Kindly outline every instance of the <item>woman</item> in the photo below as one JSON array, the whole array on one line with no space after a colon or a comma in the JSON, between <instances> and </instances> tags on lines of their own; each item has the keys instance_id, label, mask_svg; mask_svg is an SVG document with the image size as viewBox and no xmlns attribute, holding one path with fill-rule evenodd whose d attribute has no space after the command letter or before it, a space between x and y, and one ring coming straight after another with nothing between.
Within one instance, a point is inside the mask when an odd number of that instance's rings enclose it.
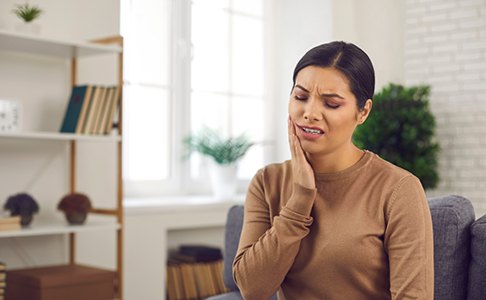
<instances>
[{"instance_id":1,"label":"woman","mask_svg":"<svg viewBox=\"0 0 486 300\"><path fill-rule=\"evenodd\" d=\"M293 78L294 83L289 103L288 133L292 159L283 163L270 165L258 171L251 183L247 195L243 228L238 251L233 266L234 278L245 299L269 299L276 291L281 299L433 299L433 245L431 217L425 195L419 180L410 173L385 161L373 153L359 149L352 142L353 131L370 115L375 82L373 66L368 56L355 45L343 42L333 42L315 47L305 54L295 68Z\"/></svg>"}]
</instances>

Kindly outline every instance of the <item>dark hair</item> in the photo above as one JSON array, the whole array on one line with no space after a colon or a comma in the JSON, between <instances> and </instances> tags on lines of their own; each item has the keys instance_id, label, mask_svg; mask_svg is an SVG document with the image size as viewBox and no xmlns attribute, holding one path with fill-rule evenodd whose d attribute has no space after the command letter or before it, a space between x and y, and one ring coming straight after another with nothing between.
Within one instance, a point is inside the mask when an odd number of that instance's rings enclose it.
<instances>
[{"instance_id":1,"label":"dark hair","mask_svg":"<svg viewBox=\"0 0 486 300\"><path fill-rule=\"evenodd\" d=\"M363 109L367 99L372 99L374 92L375 80L374 69L370 59L366 53L354 44L341 41L335 41L314 47L305 54L296 65L293 75L293 82L295 86L295 80L299 71L307 66L330 67L334 68L340 71L346 76L349 81L351 91L357 99L357 105L359 109Z\"/></svg>"}]
</instances>

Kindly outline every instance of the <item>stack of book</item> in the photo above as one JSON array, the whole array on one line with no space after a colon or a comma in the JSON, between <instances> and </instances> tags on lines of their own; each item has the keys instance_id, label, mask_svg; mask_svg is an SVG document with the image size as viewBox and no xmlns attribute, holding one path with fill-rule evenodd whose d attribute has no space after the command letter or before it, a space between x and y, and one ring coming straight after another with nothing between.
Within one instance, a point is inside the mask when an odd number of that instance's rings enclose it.
<instances>
[{"instance_id":1,"label":"stack of book","mask_svg":"<svg viewBox=\"0 0 486 300\"><path fill-rule=\"evenodd\" d=\"M66 111L60 131L65 133L88 134L92 134L103 135L110 134L115 124L120 103L120 86L102 86L82 85L73 87Z\"/></svg>"},{"instance_id":2,"label":"stack of book","mask_svg":"<svg viewBox=\"0 0 486 300\"><path fill-rule=\"evenodd\" d=\"M181 246L178 251L170 254L167 269L167 296L168 300L184 300L203 299L210 296L228 292L223 280L223 263L221 250L218 248L203 246L188 246Z\"/></svg>"},{"instance_id":3,"label":"stack of book","mask_svg":"<svg viewBox=\"0 0 486 300\"><path fill-rule=\"evenodd\" d=\"M6 267L5 263L1 262L0 263L0 300L4 300L5 298L6 279Z\"/></svg>"},{"instance_id":4,"label":"stack of book","mask_svg":"<svg viewBox=\"0 0 486 300\"><path fill-rule=\"evenodd\" d=\"M21 220L20 216L0 216L0 231L17 230L21 229L21 225L20 220Z\"/></svg>"}]
</instances>

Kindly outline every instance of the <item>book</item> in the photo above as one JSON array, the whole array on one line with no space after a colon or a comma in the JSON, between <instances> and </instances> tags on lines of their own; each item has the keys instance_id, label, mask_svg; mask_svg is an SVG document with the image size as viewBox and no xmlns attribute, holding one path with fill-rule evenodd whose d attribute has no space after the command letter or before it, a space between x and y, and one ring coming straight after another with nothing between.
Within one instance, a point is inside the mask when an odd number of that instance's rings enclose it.
<instances>
[{"instance_id":1,"label":"book","mask_svg":"<svg viewBox=\"0 0 486 300\"><path fill-rule=\"evenodd\" d=\"M81 86L74 86L72 89L70 98L68 103L63 122L61 127L60 132L71 133L75 133L78 122L79 117L81 113L87 89L86 85Z\"/></svg>"},{"instance_id":2,"label":"book","mask_svg":"<svg viewBox=\"0 0 486 300\"><path fill-rule=\"evenodd\" d=\"M96 130L99 120L103 104L107 89L107 87L101 87L99 97L96 98L95 101L93 109L93 118L89 128L89 134L96 134Z\"/></svg>"},{"instance_id":3,"label":"book","mask_svg":"<svg viewBox=\"0 0 486 300\"><path fill-rule=\"evenodd\" d=\"M86 112L84 117L83 120L80 120L80 133L85 134L87 133L89 120L93 118L91 114L92 114L93 104L95 102L94 100L97 96L98 98L99 90L99 86L92 86L92 92L89 100L87 104Z\"/></svg>"},{"instance_id":4,"label":"book","mask_svg":"<svg viewBox=\"0 0 486 300\"><path fill-rule=\"evenodd\" d=\"M223 258L221 249L214 247L198 245L181 245L179 248L179 253L183 256L193 256L194 261L201 262L208 262L220 260Z\"/></svg>"},{"instance_id":5,"label":"book","mask_svg":"<svg viewBox=\"0 0 486 300\"><path fill-rule=\"evenodd\" d=\"M96 127L96 133L99 134L103 134L105 133L105 129L107 125L108 119L108 113L111 100L113 98L113 94L115 91L115 87L108 87L103 102L99 121Z\"/></svg>"},{"instance_id":6,"label":"book","mask_svg":"<svg viewBox=\"0 0 486 300\"><path fill-rule=\"evenodd\" d=\"M106 134L111 134L111 132L114 127L115 117L116 113L119 109L121 96L121 90L120 86L116 86L113 93L111 100L110 98L109 107L107 113L107 119L103 133Z\"/></svg>"},{"instance_id":7,"label":"book","mask_svg":"<svg viewBox=\"0 0 486 300\"><path fill-rule=\"evenodd\" d=\"M220 294L228 292L228 290L226 286L225 285L223 275L223 265L224 265L222 260L218 261L216 261L211 263L211 267L213 275L214 280L216 284L218 290L218 294Z\"/></svg>"},{"instance_id":8,"label":"book","mask_svg":"<svg viewBox=\"0 0 486 300\"><path fill-rule=\"evenodd\" d=\"M88 113L88 110L92 100L93 90L94 92L94 86L89 85L87 88L84 100L82 106L79 118L76 126L76 130L75 133L80 134L83 132L83 127L85 124Z\"/></svg>"},{"instance_id":9,"label":"book","mask_svg":"<svg viewBox=\"0 0 486 300\"><path fill-rule=\"evenodd\" d=\"M103 115L105 114L106 110L106 106L110 96L110 89L109 87L105 87L99 102L98 105L97 115L96 116L94 125L92 129L92 133L95 134L100 134L102 130L101 128L101 124L103 119Z\"/></svg>"},{"instance_id":10,"label":"book","mask_svg":"<svg viewBox=\"0 0 486 300\"><path fill-rule=\"evenodd\" d=\"M22 218L18 215L14 216L4 216L0 217L0 224L7 224L16 223L20 223L21 219ZM0 264L1 266L1 262Z\"/></svg>"},{"instance_id":11,"label":"book","mask_svg":"<svg viewBox=\"0 0 486 300\"><path fill-rule=\"evenodd\" d=\"M175 280L174 265L169 264L167 267L166 272L167 295L167 300L176 300L177 298L177 293L175 284Z\"/></svg>"},{"instance_id":12,"label":"book","mask_svg":"<svg viewBox=\"0 0 486 300\"><path fill-rule=\"evenodd\" d=\"M19 216L12 216L10 217L0 217L0 231L17 230L21 229L21 217ZM2 271L2 266L0 263L0 271Z\"/></svg>"},{"instance_id":13,"label":"book","mask_svg":"<svg viewBox=\"0 0 486 300\"><path fill-rule=\"evenodd\" d=\"M178 251L170 253L168 258L167 291L169 299L202 299L214 295L223 293L227 291L223 281L223 261L221 257L221 251L219 248L195 245L184 245L179 247ZM181 294L183 298L179 298Z\"/></svg>"},{"instance_id":14,"label":"book","mask_svg":"<svg viewBox=\"0 0 486 300\"><path fill-rule=\"evenodd\" d=\"M201 298L209 297L211 294L209 290L207 280L204 273L203 267L201 263L196 263L198 264L194 264L194 272L197 290L198 292L198 296Z\"/></svg>"},{"instance_id":15,"label":"book","mask_svg":"<svg viewBox=\"0 0 486 300\"><path fill-rule=\"evenodd\" d=\"M16 224L14 223L6 223L4 224L0 224L0 231L20 230L21 228L21 227L20 223Z\"/></svg>"},{"instance_id":16,"label":"book","mask_svg":"<svg viewBox=\"0 0 486 300\"><path fill-rule=\"evenodd\" d=\"M89 106L87 118L83 127L83 133L86 134L92 134L93 132L97 117L99 108L99 103L100 103L104 93L105 88L100 86L96 86L93 96L93 97Z\"/></svg>"},{"instance_id":17,"label":"book","mask_svg":"<svg viewBox=\"0 0 486 300\"><path fill-rule=\"evenodd\" d=\"M182 276L180 268L181 267L177 264L173 264L171 269L173 273L174 282L173 282L175 289L176 299L184 299L185 297L185 293L183 285Z\"/></svg>"},{"instance_id":18,"label":"book","mask_svg":"<svg viewBox=\"0 0 486 300\"><path fill-rule=\"evenodd\" d=\"M180 265L180 269L182 277L185 296L186 299L197 299L198 297L196 284L194 276L193 267L193 266L194 265L185 263Z\"/></svg>"}]
</instances>

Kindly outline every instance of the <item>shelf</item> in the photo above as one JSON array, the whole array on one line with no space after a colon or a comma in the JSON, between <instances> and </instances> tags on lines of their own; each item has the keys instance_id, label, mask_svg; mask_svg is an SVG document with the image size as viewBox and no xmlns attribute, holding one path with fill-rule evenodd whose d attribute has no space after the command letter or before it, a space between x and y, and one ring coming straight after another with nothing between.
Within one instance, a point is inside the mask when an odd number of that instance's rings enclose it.
<instances>
[{"instance_id":1,"label":"shelf","mask_svg":"<svg viewBox=\"0 0 486 300\"><path fill-rule=\"evenodd\" d=\"M34 221L30 227L24 228L17 230L4 231L0 231L0 238L37 236L50 235L74 233L93 231L106 230L115 230L120 228L120 225L116 223L111 220L89 220L90 217L88 215L88 219L85 224L81 225L69 225L64 221L58 222L60 221L38 222Z\"/></svg>"},{"instance_id":2,"label":"shelf","mask_svg":"<svg viewBox=\"0 0 486 300\"><path fill-rule=\"evenodd\" d=\"M122 53L122 47L111 45L102 45L81 41L64 40L45 37L41 37L33 35L8 31L4 30L0 30L0 51L8 51L28 53L38 55L44 55L65 58L70 58L97 55L107 53Z\"/></svg>"},{"instance_id":3,"label":"shelf","mask_svg":"<svg viewBox=\"0 0 486 300\"><path fill-rule=\"evenodd\" d=\"M121 141L121 137L118 135L86 135L66 133L48 132L12 132L10 133L0 133L0 139L10 139L41 140L68 141Z\"/></svg>"}]
</instances>

